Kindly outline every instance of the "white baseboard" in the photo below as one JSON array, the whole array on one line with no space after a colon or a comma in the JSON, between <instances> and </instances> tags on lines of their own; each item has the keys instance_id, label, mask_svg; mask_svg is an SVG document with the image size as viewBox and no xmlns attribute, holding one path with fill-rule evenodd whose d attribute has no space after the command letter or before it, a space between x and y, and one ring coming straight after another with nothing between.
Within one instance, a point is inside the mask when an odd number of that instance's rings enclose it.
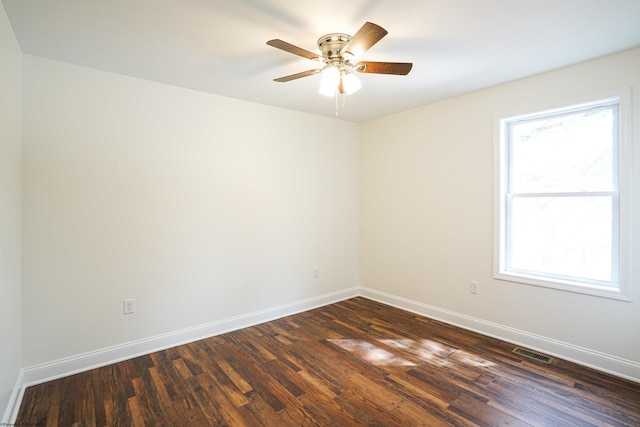
<instances>
[{"instance_id":1,"label":"white baseboard","mask_svg":"<svg viewBox=\"0 0 640 427\"><path fill-rule=\"evenodd\" d=\"M636 382L640 383L640 363L635 362L596 351L513 328L419 302L372 289L360 287L359 292L361 296L370 299L446 323L535 350L569 361Z\"/></svg>"},{"instance_id":2,"label":"white baseboard","mask_svg":"<svg viewBox=\"0 0 640 427\"><path fill-rule=\"evenodd\" d=\"M143 355L247 327L273 320L357 296L359 288L353 287L339 291L234 317L147 338L73 356L37 365L27 367L23 369L22 388L60 378Z\"/></svg>"},{"instance_id":3,"label":"white baseboard","mask_svg":"<svg viewBox=\"0 0 640 427\"><path fill-rule=\"evenodd\" d=\"M15 424L23 394L24 394L23 379L23 370L20 370L15 384L11 394L6 408L3 416L0 421L0 426L11 425L11 426Z\"/></svg>"}]
</instances>

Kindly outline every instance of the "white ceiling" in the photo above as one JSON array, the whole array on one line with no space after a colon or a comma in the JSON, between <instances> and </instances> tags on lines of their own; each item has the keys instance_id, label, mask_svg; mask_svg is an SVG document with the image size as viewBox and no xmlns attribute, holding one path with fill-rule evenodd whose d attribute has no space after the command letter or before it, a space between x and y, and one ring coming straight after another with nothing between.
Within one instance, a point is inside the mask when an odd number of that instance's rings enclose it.
<instances>
[{"instance_id":1,"label":"white ceiling","mask_svg":"<svg viewBox=\"0 0 640 427\"><path fill-rule=\"evenodd\" d=\"M23 52L89 67L230 97L322 115L336 116L336 100L318 95L320 76L316 75L285 83L276 83L271 79L318 67L318 63L265 45L267 40L278 38L317 53L316 39L327 33L341 32L353 35L366 20L385 28L390 33L358 60L413 62L413 69L408 76L358 74L363 88L338 104L338 114L341 119L359 122L627 49L640 45L640 0L326 0L322 1L288 0L2 0Z\"/></svg>"}]
</instances>

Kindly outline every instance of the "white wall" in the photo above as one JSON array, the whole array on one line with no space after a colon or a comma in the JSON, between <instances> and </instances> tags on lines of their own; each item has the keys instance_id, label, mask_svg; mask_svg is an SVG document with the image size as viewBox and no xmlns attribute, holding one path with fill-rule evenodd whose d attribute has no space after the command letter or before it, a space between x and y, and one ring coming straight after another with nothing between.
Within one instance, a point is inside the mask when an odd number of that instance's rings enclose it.
<instances>
[{"instance_id":1,"label":"white wall","mask_svg":"<svg viewBox=\"0 0 640 427\"><path fill-rule=\"evenodd\" d=\"M0 4L0 418L2 422L8 419L12 394L20 373L21 363L21 222L21 53L1 2Z\"/></svg>"},{"instance_id":2,"label":"white wall","mask_svg":"<svg viewBox=\"0 0 640 427\"><path fill-rule=\"evenodd\" d=\"M24 275L23 279L24 353L23 366L27 367L322 295L358 285L358 128L355 124L182 89L25 55L23 66L23 169ZM124 298L136 298L136 314L124 316L121 306ZM320 278L313 279L313 267L320 268Z\"/></svg>"},{"instance_id":3,"label":"white wall","mask_svg":"<svg viewBox=\"0 0 640 427\"><path fill-rule=\"evenodd\" d=\"M640 366L640 251L636 250L632 259L634 301L630 303L496 280L492 278L493 250L493 114L542 109L587 95L631 85L634 99L633 182L633 217L636 221L632 241L635 248L640 248L640 161L640 48L619 54L514 82L365 123L361 127L361 286L375 295L405 301L406 305L429 307L440 314L478 325L504 325L503 331L513 328L523 333L546 338L548 344L557 341L566 349L577 348L624 364L628 362L637 373ZM480 282L480 295L470 295L469 283L472 279Z\"/></svg>"}]
</instances>

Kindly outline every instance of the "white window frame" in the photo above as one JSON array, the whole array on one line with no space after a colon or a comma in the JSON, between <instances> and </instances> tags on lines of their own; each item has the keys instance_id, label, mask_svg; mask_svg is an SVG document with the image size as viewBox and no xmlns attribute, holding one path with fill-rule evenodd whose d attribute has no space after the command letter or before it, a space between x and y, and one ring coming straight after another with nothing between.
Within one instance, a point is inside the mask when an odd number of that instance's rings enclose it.
<instances>
[{"instance_id":1,"label":"white window frame","mask_svg":"<svg viewBox=\"0 0 640 427\"><path fill-rule=\"evenodd\" d=\"M631 301L631 263L630 259L631 247L631 202L631 88L627 87L578 100L555 105L551 108L544 108L534 111L498 114L494 118L494 231L494 278L514 282L626 301ZM618 220L618 235L613 237L618 255L618 274L617 287L599 285L593 282L554 277L550 274L546 275L531 274L508 269L507 262L507 214L508 155L507 138L508 124L519 120L549 115L561 114L573 110L612 103L618 104L618 154L617 158L618 186L618 214L614 221Z\"/></svg>"}]
</instances>

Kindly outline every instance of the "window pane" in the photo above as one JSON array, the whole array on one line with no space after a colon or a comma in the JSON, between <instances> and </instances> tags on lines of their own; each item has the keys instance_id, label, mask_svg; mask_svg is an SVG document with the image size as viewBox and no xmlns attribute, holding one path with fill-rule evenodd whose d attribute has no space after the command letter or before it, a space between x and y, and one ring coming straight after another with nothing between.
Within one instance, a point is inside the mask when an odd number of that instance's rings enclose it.
<instances>
[{"instance_id":1,"label":"window pane","mask_svg":"<svg viewBox=\"0 0 640 427\"><path fill-rule=\"evenodd\" d=\"M510 205L511 220L509 234L509 249L510 257L508 269L571 277L610 282L612 277L612 198L605 197L515 197Z\"/></svg>"},{"instance_id":2,"label":"window pane","mask_svg":"<svg viewBox=\"0 0 640 427\"><path fill-rule=\"evenodd\" d=\"M511 136L510 191L517 193L605 191L613 190L613 179L614 107L601 107L549 117L512 123Z\"/></svg>"}]
</instances>

